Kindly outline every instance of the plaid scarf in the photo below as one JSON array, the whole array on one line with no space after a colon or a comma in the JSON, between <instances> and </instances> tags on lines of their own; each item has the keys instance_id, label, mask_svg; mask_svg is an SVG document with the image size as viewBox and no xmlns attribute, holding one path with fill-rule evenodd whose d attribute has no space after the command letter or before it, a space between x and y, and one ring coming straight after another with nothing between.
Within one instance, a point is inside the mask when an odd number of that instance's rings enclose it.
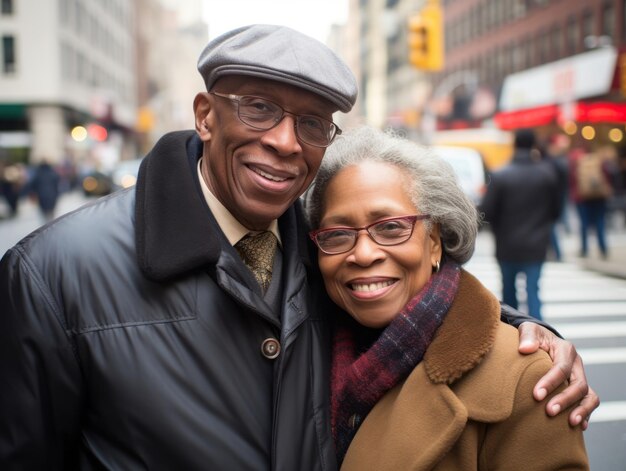
<instances>
[{"instance_id":1,"label":"plaid scarf","mask_svg":"<svg viewBox=\"0 0 626 471\"><path fill-rule=\"evenodd\" d=\"M384 394L406 378L422 359L436 331L443 321L457 292L460 276L460 266L451 261L443 265L439 273L433 274L425 286L382 331L365 328L346 315L336 322L333 344L331 407L332 411L332 429L338 461L342 462L348 447L360 425L369 412Z\"/></svg>"}]
</instances>

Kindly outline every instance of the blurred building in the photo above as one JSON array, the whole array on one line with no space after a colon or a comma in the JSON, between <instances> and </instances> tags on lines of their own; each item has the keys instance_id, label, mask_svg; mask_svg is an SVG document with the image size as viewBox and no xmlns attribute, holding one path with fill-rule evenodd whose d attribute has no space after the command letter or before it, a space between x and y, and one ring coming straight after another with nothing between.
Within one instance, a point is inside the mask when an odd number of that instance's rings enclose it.
<instances>
[{"instance_id":1,"label":"blurred building","mask_svg":"<svg viewBox=\"0 0 626 471\"><path fill-rule=\"evenodd\" d=\"M366 123L375 127L386 128L390 127L409 136L418 134L422 110L432 90L432 85L425 74L411 66L408 61L407 28L409 16L423 6L424 0L349 0L348 22L343 28L343 45L342 56L346 58L357 78L359 85L359 95L357 103L348 120L350 124Z\"/></svg>"},{"instance_id":2,"label":"blurred building","mask_svg":"<svg viewBox=\"0 0 626 471\"><path fill-rule=\"evenodd\" d=\"M124 0L103 0L96 2L89 0L3 0L0 5L0 35L2 42L0 53L0 156L7 160L20 160L25 163L46 159L59 163L72 151L80 152L79 142L70 138L70 131L76 126L83 126L87 134L82 146L90 139L113 146L119 153L132 143L131 133L136 119L135 38L134 32L135 4Z\"/></svg>"},{"instance_id":3,"label":"blurred building","mask_svg":"<svg viewBox=\"0 0 626 471\"><path fill-rule=\"evenodd\" d=\"M350 20L345 24L338 24L332 25L326 44L338 54L348 65L359 81L359 96L361 96L361 90L364 85L361 81L361 61L359 56L360 50L359 46L361 42L360 17L360 10L352 5L357 4L359 0L348 0L350 7ZM339 113L332 119L338 124L341 129L346 129L363 123L364 119L363 104L362 100L357 100L350 113L346 114Z\"/></svg>"},{"instance_id":4,"label":"blurred building","mask_svg":"<svg viewBox=\"0 0 626 471\"><path fill-rule=\"evenodd\" d=\"M195 94L206 89L200 75L197 71L197 60L208 39L208 26L203 20L203 0L135 0L138 12L136 24L137 32L138 94L139 111L137 125L139 144L138 154L143 155L165 132L194 128L193 101Z\"/></svg>"},{"instance_id":5,"label":"blurred building","mask_svg":"<svg viewBox=\"0 0 626 471\"><path fill-rule=\"evenodd\" d=\"M192 106L194 94L203 89L202 81L196 70L196 61L208 38L207 25L203 22L202 0L18 0L1 0L0 9L0 160L33 163L45 158L56 163L68 159L79 165L107 170L120 160L142 156L164 132L194 126Z\"/></svg>"},{"instance_id":6,"label":"blurred building","mask_svg":"<svg viewBox=\"0 0 626 471\"><path fill-rule=\"evenodd\" d=\"M585 125L594 129L594 140L607 140L611 130L626 123L626 87L623 53L626 42L626 0L442 0L445 16L446 68L431 78L436 83L442 83L447 77L456 76L466 78L449 98L453 105L439 121L441 127L477 126L486 118L493 117L495 126L505 130L531 126L550 134L562 129L577 139ZM476 99L485 99L485 95L496 97L497 109L482 115L475 113L481 107Z\"/></svg>"},{"instance_id":7,"label":"blurred building","mask_svg":"<svg viewBox=\"0 0 626 471\"><path fill-rule=\"evenodd\" d=\"M513 129L524 126L545 127L547 132L566 129L576 138L585 126L596 127L595 139L611 134L613 139L620 134L613 127L626 123L626 60L623 51L626 41L626 0L350 0L350 12L344 32L352 66L358 76L360 95L354 121L363 121L379 127L390 127L427 141L435 131L445 129L476 128ZM444 66L440 70L426 71L412 67L409 61L409 19L433 2L443 9L445 44Z\"/></svg>"}]
</instances>

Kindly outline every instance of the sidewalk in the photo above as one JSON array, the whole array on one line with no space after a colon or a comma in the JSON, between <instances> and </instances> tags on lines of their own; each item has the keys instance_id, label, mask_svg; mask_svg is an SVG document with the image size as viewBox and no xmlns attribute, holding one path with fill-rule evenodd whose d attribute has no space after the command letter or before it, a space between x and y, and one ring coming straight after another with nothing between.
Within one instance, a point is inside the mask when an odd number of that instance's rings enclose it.
<instances>
[{"instance_id":1,"label":"sidewalk","mask_svg":"<svg viewBox=\"0 0 626 471\"><path fill-rule=\"evenodd\" d=\"M573 228L570 234L560 234L560 242L565 260L575 262L585 269L598 272L610 276L626 279L626 220L622 219L618 220L607 221L607 242L609 255L607 259L601 258L597 244L597 240L593 231L588 235L589 255L583 258L578 255L580 248L580 242L578 228Z\"/></svg>"},{"instance_id":2,"label":"sidewalk","mask_svg":"<svg viewBox=\"0 0 626 471\"><path fill-rule=\"evenodd\" d=\"M609 251L609 257L605 260L599 257L576 258L577 263L586 269L599 272L611 276L626 279L626 239L622 231L620 239L609 233L608 241Z\"/></svg>"},{"instance_id":3,"label":"sidewalk","mask_svg":"<svg viewBox=\"0 0 626 471\"><path fill-rule=\"evenodd\" d=\"M8 210L5 204L0 204L0 258L10 248L27 235L42 225L44 221L35 202L27 198L22 198L19 203L17 216L13 218L7 218ZM55 216L57 217L75 209L92 200L87 198L79 190L63 193L59 198L55 212Z\"/></svg>"}]
</instances>

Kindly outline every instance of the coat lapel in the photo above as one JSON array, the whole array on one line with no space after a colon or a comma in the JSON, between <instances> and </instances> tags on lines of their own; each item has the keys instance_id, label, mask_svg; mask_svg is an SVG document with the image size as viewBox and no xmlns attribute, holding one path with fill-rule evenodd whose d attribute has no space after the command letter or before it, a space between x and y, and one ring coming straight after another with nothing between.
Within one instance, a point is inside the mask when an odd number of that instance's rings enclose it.
<instances>
[{"instance_id":1,"label":"coat lapel","mask_svg":"<svg viewBox=\"0 0 626 471\"><path fill-rule=\"evenodd\" d=\"M202 196L197 189L197 179L190 166L187 154L187 145L196 133L192 131L182 131L165 135L157 143L154 148L145 158L140 168L136 190L135 222L137 254L140 267L146 276L155 281L163 281L171 279L203 266L217 261L220 251L219 239L214 229L215 223Z\"/></svg>"},{"instance_id":2,"label":"coat lapel","mask_svg":"<svg viewBox=\"0 0 626 471\"><path fill-rule=\"evenodd\" d=\"M457 294L448 314L424 356L424 364L430 380L436 383L442 383L451 384L465 373L475 367L492 347L495 339L495 335L500 319L499 313L500 309L498 301L474 276L463 270Z\"/></svg>"}]
</instances>

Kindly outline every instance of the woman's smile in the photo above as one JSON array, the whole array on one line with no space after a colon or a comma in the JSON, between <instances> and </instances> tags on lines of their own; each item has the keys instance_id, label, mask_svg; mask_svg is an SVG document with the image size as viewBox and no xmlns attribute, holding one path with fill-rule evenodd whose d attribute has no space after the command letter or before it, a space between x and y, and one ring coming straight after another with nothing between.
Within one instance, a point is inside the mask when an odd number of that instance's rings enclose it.
<instances>
[{"instance_id":1,"label":"woman's smile","mask_svg":"<svg viewBox=\"0 0 626 471\"><path fill-rule=\"evenodd\" d=\"M351 281L347 284L348 289L350 290L353 297L363 300L378 298L387 295L392 290L398 280L389 278L383 279L378 278L374 279L369 278L367 279L359 279Z\"/></svg>"}]
</instances>

